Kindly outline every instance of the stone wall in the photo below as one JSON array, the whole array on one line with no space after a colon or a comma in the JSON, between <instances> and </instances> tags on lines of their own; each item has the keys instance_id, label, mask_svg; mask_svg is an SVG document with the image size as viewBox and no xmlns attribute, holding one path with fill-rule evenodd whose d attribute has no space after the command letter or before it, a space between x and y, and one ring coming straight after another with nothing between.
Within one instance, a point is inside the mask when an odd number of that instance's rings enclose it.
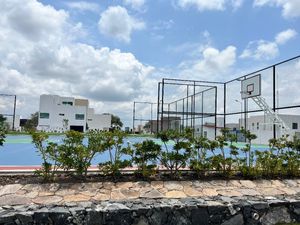
<instances>
[{"instance_id":1,"label":"stone wall","mask_svg":"<svg viewBox=\"0 0 300 225\"><path fill-rule=\"evenodd\" d=\"M90 202L72 203L68 203L64 205L28 205L4 206L0 207L0 224L6 225L35 224L69 224L114 225L164 225L168 224L173 225L200 225L216 224L229 225L260 224L267 225L282 222L288 223L297 221L300 222L300 198L296 195L287 197L244 197L229 197L219 196L200 198L162 199L144 199L113 201L104 201L96 203Z\"/></svg>"}]
</instances>

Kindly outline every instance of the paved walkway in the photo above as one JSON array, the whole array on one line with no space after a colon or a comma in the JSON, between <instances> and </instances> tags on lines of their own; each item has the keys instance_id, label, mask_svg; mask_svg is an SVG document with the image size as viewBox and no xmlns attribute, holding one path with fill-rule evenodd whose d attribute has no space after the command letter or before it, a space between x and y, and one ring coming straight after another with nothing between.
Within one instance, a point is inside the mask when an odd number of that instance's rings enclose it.
<instances>
[{"instance_id":1,"label":"paved walkway","mask_svg":"<svg viewBox=\"0 0 300 225\"><path fill-rule=\"evenodd\" d=\"M25 205L31 204L44 205L49 205L53 204L60 205L79 202L98 202L112 200L111 201L141 199L158 199L169 198L171 199L192 197L195 198L201 198L217 196L231 197L250 196L262 197L275 196L300 196L300 179L289 180L258 180L254 181L246 180L234 180L226 181L222 180L204 181L179 181L127 182L118 182L120 183L107 182L64 184L53 183L49 184L29 184L25 185L19 184L15 184L0 186L0 206Z\"/></svg>"}]
</instances>

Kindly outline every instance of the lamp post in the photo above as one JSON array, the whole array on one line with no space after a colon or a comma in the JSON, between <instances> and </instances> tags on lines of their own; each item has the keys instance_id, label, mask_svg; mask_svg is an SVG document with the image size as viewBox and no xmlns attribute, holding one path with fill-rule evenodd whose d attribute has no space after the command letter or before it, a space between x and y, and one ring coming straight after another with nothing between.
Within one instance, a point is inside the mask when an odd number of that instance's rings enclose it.
<instances>
[{"instance_id":1,"label":"lamp post","mask_svg":"<svg viewBox=\"0 0 300 225\"><path fill-rule=\"evenodd\" d=\"M243 102L237 99L235 99L235 103L236 102L240 103L240 119L239 126L240 130L242 127L243 115L243 111L242 113L243 109Z\"/></svg>"}]
</instances>

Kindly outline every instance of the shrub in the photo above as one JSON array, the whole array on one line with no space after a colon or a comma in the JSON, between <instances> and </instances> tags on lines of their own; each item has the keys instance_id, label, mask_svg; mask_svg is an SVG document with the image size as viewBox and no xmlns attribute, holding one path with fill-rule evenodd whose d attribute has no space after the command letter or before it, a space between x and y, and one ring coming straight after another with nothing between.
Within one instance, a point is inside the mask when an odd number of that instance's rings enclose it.
<instances>
[{"instance_id":1,"label":"shrub","mask_svg":"<svg viewBox=\"0 0 300 225\"><path fill-rule=\"evenodd\" d=\"M164 131L162 132L158 135L164 144L165 148L165 151L162 151L160 155L160 161L163 166L165 166L170 173L171 177L177 178L180 174L180 170L188 165L192 150L190 141L192 136L192 130L190 129L186 129L182 132L181 132L177 130L172 130ZM167 143L170 141L174 143L172 149L169 149Z\"/></svg>"},{"instance_id":2,"label":"shrub","mask_svg":"<svg viewBox=\"0 0 300 225\"><path fill-rule=\"evenodd\" d=\"M55 144L54 143L50 143L46 146L46 142L48 138L48 135L44 133L39 133L33 132L32 134L31 132L32 140L32 141L35 146L37 150L38 154L40 154L43 160L41 169L36 170L35 173L39 175L40 176L42 176L45 181L53 180L54 178L55 173L57 169L57 166L54 148L53 148ZM52 166L51 160L55 163Z\"/></svg>"},{"instance_id":3,"label":"shrub","mask_svg":"<svg viewBox=\"0 0 300 225\"><path fill-rule=\"evenodd\" d=\"M125 136L126 138L126 133L122 131L118 130L114 130L110 132L103 132L104 143L103 144L103 150L109 152L109 161L103 163L99 163L99 169L106 175L110 174L111 175L115 177L116 176L120 175L120 171L121 169L126 167L131 166L131 160L121 160L122 155L131 155L132 151L129 145L127 147L123 147L123 143Z\"/></svg>"},{"instance_id":4,"label":"shrub","mask_svg":"<svg viewBox=\"0 0 300 225\"><path fill-rule=\"evenodd\" d=\"M207 158L207 150L208 150L210 146L210 142L209 141L206 137L200 136L199 137L195 137L191 140L192 144L192 152L190 164L190 168L195 171L196 171L198 175L204 174L206 170L207 170L210 168L210 164Z\"/></svg>"},{"instance_id":5,"label":"shrub","mask_svg":"<svg viewBox=\"0 0 300 225\"><path fill-rule=\"evenodd\" d=\"M161 146L155 143L154 141L150 140L146 140L141 143L138 143L134 144L134 149L132 153L132 159L133 163L137 165L138 169L135 173L144 177L148 177L154 174L155 174L157 165L157 160L161 150Z\"/></svg>"}]
</instances>

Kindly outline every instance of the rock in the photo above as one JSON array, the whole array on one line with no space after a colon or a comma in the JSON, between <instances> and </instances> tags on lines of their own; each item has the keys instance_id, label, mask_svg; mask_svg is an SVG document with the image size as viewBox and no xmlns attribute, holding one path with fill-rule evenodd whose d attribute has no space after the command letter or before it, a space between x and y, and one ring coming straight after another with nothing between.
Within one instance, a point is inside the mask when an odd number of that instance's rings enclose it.
<instances>
[{"instance_id":1,"label":"rock","mask_svg":"<svg viewBox=\"0 0 300 225\"><path fill-rule=\"evenodd\" d=\"M268 225L282 223L289 223L292 221L291 218L291 217L286 207L274 207L276 208L271 208L267 214L263 216L262 215L261 221L262 225Z\"/></svg>"},{"instance_id":2,"label":"rock","mask_svg":"<svg viewBox=\"0 0 300 225\"><path fill-rule=\"evenodd\" d=\"M0 197L0 206L7 205L24 205L29 204L31 203L30 199L24 196L17 195L13 194L9 195L5 195Z\"/></svg>"},{"instance_id":3,"label":"rock","mask_svg":"<svg viewBox=\"0 0 300 225\"><path fill-rule=\"evenodd\" d=\"M164 187L164 182L162 181L152 181L151 184L152 187L156 189L160 189Z\"/></svg>"},{"instance_id":4,"label":"rock","mask_svg":"<svg viewBox=\"0 0 300 225\"><path fill-rule=\"evenodd\" d=\"M67 188L68 189L62 189L58 190L55 194L56 195L62 196L71 195L75 194L75 190Z\"/></svg>"},{"instance_id":5,"label":"rock","mask_svg":"<svg viewBox=\"0 0 300 225\"><path fill-rule=\"evenodd\" d=\"M218 193L215 189L211 188L204 188L202 191L203 195L206 196L217 196L218 194Z\"/></svg>"},{"instance_id":6,"label":"rock","mask_svg":"<svg viewBox=\"0 0 300 225\"><path fill-rule=\"evenodd\" d=\"M108 204L104 209L104 211L108 211L121 210L129 210L129 209L126 205L119 203L110 203L112 204Z\"/></svg>"},{"instance_id":7,"label":"rock","mask_svg":"<svg viewBox=\"0 0 300 225\"><path fill-rule=\"evenodd\" d=\"M236 190L217 190L217 193L223 196L234 196L232 197L237 196L235 197L239 196L242 196L242 193L241 193Z\"/></svg>"},{"instance_id":8,"label":"rock","mask_svg":"<svg viewBox=\"0 0 300 225\"><path fill-rule=\"evenodd\" d=\"M149 225L148 220L143 216L141 216L138 221L138 222L134 224L136 225Z\"/></svg>"},{"instance_id":9,"label":"rock","mask_svg":"<svg viewBox=\"0 0 300 225\"><path fill-rule=\"evenodd\" d=\"M39 196L41 197L46 196L52 196L55 194L52 192L39 192L38 195Z\"/></svg>"},{"instance_id":10,"label":"rock","mask_svg":"<svg viewBox=\"0 0 300 225\"><path fill-rule=\"evenodd\" d=\"M14 194L24 186L20 184L10 184L12 185L7 185L3 186L0 190L0 196L11 194Z\"/></svg>"},{"instance_id":11,"label":"rock","mask_svg":"<svg viewBox=\"0 0 300 225\"><path fill-rule=\"evenodd\" d=\"M267 196L273 196L280 195L284 194L284 192L279 190L280 189L272 188L259 188L256 190L262 194L262 195Z\"/></svg>"},{"instance_id":12,"label":"rock","mask_svg":"<svg viewBox=\"0 0 300 225\"><path fill-rule=\"evenodd\" d=\"M165 196L167 198L183 198L187 197L185 193L181 191L170 191L166 193Z\"/></svg>"},{"instance_id":13,"label":"rock","mask_svg":"<svg viewBox=\"0 0 300 225\"><path fill-rule=\"evenodd\" d=\"M165 196L157 190L154 189L150 191L145 193L141 193L140 197L143 198L151 198L153 199L158 198L162 198Z\"/></svg>"},{"instance_id":14,"label":"rock","mask_svg":"<svg viewBox=\"0 0 300 225\"><path fill-rule=\"evenodd\" d=\"M121 192L124 196L126 196L127 199L135 199L139 197L140 196L140 192L138 191L127 189L122 189Z\"/></svg>"},{"instance_id":15,"label":"rock","mask_svg":"<svg viewBox=\"0 0 300 225\"><path fill-rule=\"evenodd\" d=\"M249 189L241 188L243 189L238 189L238 190L242 195L247 196L257 196L262 194L258 192L254 189Z\"/></svg>"},{"instance_id":16,"label":"rock","mask_svg":"<svg viewBox=\"0 0 300 225\"><path fill-rule=\"evenodd\" d=\"M201 192L194 188L189 186L185 186L184 188L184 192L187 196L194 197L198 197L203 195L202 192Z\"/></svg>"},{"instance_id":17,"label":"rock","mask_svg":"<svg viewBox=\"0 0 300 225\"><path fill-rule=\"evenodd\" d=\"M103 182L103 188L108 190L112 190L114 187L115 183L111 182Z\"/></svg>"},{"instance_id":18,"label":"rock","mask_svg":"<svg viewBox=\"0 0 300 225\"><path fill-rule=\"evenodd\" d=\"M285 187L285 184L282 182L278 180L271 180L272 186L276 188L281 187Z\"/></svg>"},{"instance_id":19,"label":"rock","mask_svg":"<svg viewBox=\"0 0 300 225\"><path fill-rule=\"evenodd\" d=\"M75 202L88 201L90 200L90 196L85 195L81 194L73 194L75 195L70 195L64 196L64 202Z\"/></svg>"},{"instance_id":20,"label":"rock","mask_svg":"<svg viewBox=\"0 0 300 225\"><path fill-rule=\"evenodd\" d=\"M119 200L126 199L126 196L119 191L121 190L113 190L111 193L111 200Z\"/></svg>"},{"instance_id":21,"label":"rock","mask_svg":"<svg viewBox=\"0 0 300 225\"><path fill-rule=\"evenodd\" d=\"M243 225L244 223L243 215L241 214L240 214L233 216L233 217L226 221L221 224L223 225Z\"/></svg>"},{"instance_id":22,"label":"rock","mask_svg":"<svg viewBox=\"0 0 300 225\"><path fill-rule=\"evenodd\" d=\"M61 202L64 199L60 196L43 196L41 197L37 197L33 199L32 200L33 203L44 205L51 204L53 204Z\"/></svg>"},{"instance_id":23,"label":"rock","mask_svg":"<svg viewBox=\"0 0 300 225\"><path fill-rule=\"evenodd\" d=\"M192 209L191 214L191 220L192 224L196 224L207 225L209 224L209 215L207 209L208 208L201 207L200 208L194 209Z\"/></svg>"},{"instance_id":24,"label":"rock","mask_svg":"<svg viewBox=\"0 0 300 225\"><path fill-rule=\"evenodd\" d=\"M247 180L240 180L241 185L247 188L255 188L256 186L256 185L253 181Z\"/></svg>"},{"instance_id":25,"label":"rock","mask_svg":"<svg viewBox=\"0 0 300 225\"><path fill-rule=\"evenodd\" d=\"M95 195L92 199L98 201L103 201L111 199L110 198L110 194L107 194L99 193Z\"/></svg>"},{"instance_id":26,"label":"rock","mask_svg":"<svg viewBox=\"0 0 300 225\"><path fill-rule=\"evenodd\" d=\"M123 189L128 189L132 187L133 187L133 183L131 182L119 182L117 183L116 184L116 188Z\"/></svg>"},{"instance_id":27,"label":"rock","mask_svg":"<svg viewBox=\"0 0 300 225\"><path fill-rule=\"evenodd\" d=\"M164 183L164 187L168 189L170 191L174 190L178 191L183 190L183 186L179 183L181 182L175 181L165 181Z\"/></svg>"}]
</instances>

